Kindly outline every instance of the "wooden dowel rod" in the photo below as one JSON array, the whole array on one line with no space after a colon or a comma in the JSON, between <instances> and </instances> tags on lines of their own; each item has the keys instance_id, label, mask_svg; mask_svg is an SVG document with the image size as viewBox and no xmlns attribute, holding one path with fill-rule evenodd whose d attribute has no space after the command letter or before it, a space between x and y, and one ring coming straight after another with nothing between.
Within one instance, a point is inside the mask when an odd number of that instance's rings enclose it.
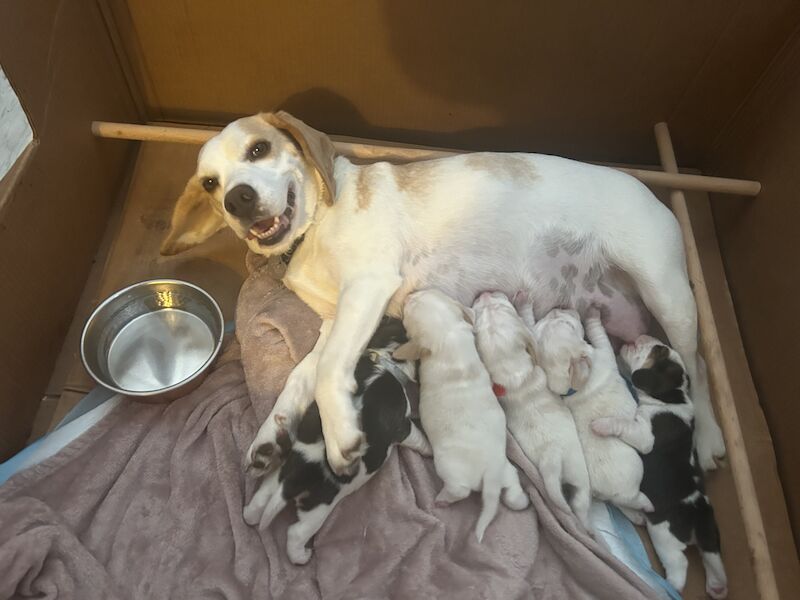
<instances>
[{"instance_id":1,"label":"wooden dowel rod","mask_svg":"<svg viewBox=\"0 0 800 600\"><path fill-rule=\"evenodd\" d=\"M690 174L672 173L620 167L612 167L636 177L645 184L661 187L749 196L756 196L761 188L760 182ZM92 132L99 137L132 140L202 144L219 132L218 128L205 129L154 125L143 125L94 121L92 125ZM330 136L338 153L348 157L364 160L415 161L445 157L464 152L447 149L429 148L409 145L380 143L339 136Z\"/></svg>"},{"instance_id":2,"label":"wooden dowel rod","mask_svg":"<svg viewBox=\"0 0 800 600\"><path fill-rule=\"evenodd\" d=\"M689 276L693 284L698 313L701 342L710 381L715 392L717 413L725 440L736 491L756 578L756 585L762 600L778 600L779 596L759 502L745 445L741 426L732 391L707 288L683 190L673 190L670 195L672 207L683 233ZM667 124L662 122L655 125L655 136L663 168L667 173L677 173L677 164Z\"/></svg>"}]
</instances>

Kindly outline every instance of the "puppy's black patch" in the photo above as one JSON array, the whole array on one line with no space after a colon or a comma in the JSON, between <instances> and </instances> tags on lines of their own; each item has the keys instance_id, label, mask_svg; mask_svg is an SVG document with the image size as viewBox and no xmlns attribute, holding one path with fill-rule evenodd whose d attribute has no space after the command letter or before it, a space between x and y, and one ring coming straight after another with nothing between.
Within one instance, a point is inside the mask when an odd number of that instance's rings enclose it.
<instances>
[{"instance_id":1,"label":"puppy's black patch","mask_svg":"<svg viewBox=\"0 0 800 600\"><path fill-rule=\"evenodd\" d=\"M411 428L407 399L403 385L396 377L379 362L374 361L369 351L386 349L408 341L401 321L385 316L359 360L354 373L357 385L356 396L360 398L362 429L366 438L367 450L361 460L368 474L374 473L386 460L390 446L407 438ZM285 452L287 457L279 473L283 497L288 501L293 501L299 511L308 511L322 504L332 504L342 486L353 480L355 474L336 475L329 467L324 449L324 438L318 404L313 401L306 410L298 424L295 447L289 445ZM312 461L307 459L303 451L322 454L321 461Z\"/></svg>"},{"instance_id":2,"label":"puppy's black patch","mask_svg":"<svg viewBox=\"0 0 800 600\"><path fill-rule=\"evenodd\" d=\"M645 515L652 524L667 522L672 535L685 544L696 543L702 552L720 553L720 536L712 508L705 493L703 472L698 463L693 438L693 421L686 422L678 411L678 405L690 402L687 392L689 381L682 366L670 358L670 349L661 345L654 347L648 358L649 367L636 370L632 375L632 381L638 389L665 404L663 412L656 412L651 421L654 444L652 451L642 456L644 471L640 490L652 501L654 511Z\"/></svg>"},{"instance_id":3,"label":"puppy's black patch","mask_svg":"<svg viewBox=\"0 0 800 600\"><path fill-rule=\"evenodd\" d=\"M644 391L654 398L669 404L677 404L686 403L686 398L683 386L686 375L682 366L676 362L670 359L670 351L666 346L658 345L652 349L649 357L650 367L639 369L633 372L631 378L632 382L635 387Z\"/></svg>"},{"instance_id":4,"label":"puppy's black patch","mask_svg":"<svg viewBox=\"0 0 800 600\"><path fill-rule=\"evenodd\" d=\"M307 409L299 423L297 431L297 441L307 444L312 444L323 439L321 419L317 403L313 402Z\"/></svg>"},{"instance_id":5,"label":"puppy's black patch","mask_svg":"<svg viewBox=\"0 0 800 600\"><path fill-rule=\"evenodd\" d=\"M676 415L666 412L655 415L651 422L652 429L655 440L652 452L641 456L644 468L641 490L649 498L655 509L650 515L651 521L656 524L666 519L672 508L698 489L695 479L696 470L691 463L693 448L693 435L692 428Z\"/></svg>"},{"instance_id":6,"label":"puppy's black patch","mask_svg":"<svg viewBox=\"0 0 800 600\"><path fill-rule=\"evenodd\" d=\"M368 474L376 471L385 461L390 446L403 440L409 435L411 427L409 418L407 418L407 403L402 384L389 373L385 372L375 379L363 395L362 425L367 441L367 450L363 458Z\"/></svg>"}]
</instances>

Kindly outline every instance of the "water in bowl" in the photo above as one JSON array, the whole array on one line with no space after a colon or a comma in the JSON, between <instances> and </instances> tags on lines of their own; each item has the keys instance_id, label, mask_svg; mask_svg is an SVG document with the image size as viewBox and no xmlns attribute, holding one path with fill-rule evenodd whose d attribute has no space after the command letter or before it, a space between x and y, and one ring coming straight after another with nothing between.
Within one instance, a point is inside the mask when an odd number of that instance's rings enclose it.
<instances>
[{"instance_id":1,"label":"water in bowl","mask_svg":"<svg viewBox=\"0 0 800 600\"><path fill-rule=\"evenodd\" d=\"M201 369L213 353L215 345L211 331L199 317L179 309L164 309L139 316L123 327L111 343L108 355L109 374L119 388L133 392L149 392L169 387L185 380Z\"/></svg>"}]
</instances>

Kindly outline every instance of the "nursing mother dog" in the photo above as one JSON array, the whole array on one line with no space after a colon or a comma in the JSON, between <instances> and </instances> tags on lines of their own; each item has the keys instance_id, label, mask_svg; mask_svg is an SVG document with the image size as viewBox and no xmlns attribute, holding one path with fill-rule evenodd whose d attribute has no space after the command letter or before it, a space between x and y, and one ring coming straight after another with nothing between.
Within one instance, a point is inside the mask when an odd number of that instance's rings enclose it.
<instances>
[{"instance_id":1,"label":"nursing mother dog","mask_svg":"<svg viewBox=\"0 0 800 600\"><path fill-rule=\"evenodd\" d=\"M346 473L365 450L353 401L355 364L385 312L400 317L405 296L418 289L437 288L467 306L485 289L528 296L537 316L557 307L583 308L594 302L606 306L604 324L612 336L632 342L645 327L638 296L661 325L687 366L696 400L696 444L701 464L708 469L725 450L711 407L704 364L697 353L698 334L696 308L687 274L681 232L673 215L641 182L616 170L547 155L474 153L402 165L381 162L360 166L336 154L329 138L285 112L261 114L236 120L202 146L196 171L178 200L162 253L171 255L200 243L228 225L256 254L291 257L283 281L323 318L319 339L311 352L297 365L248 452L247 463L267 471L281 462L284 451L277 438L293 435L299 419L312 399L318 402L329 464L336 473Z\"/></svg>"}]
</instances>

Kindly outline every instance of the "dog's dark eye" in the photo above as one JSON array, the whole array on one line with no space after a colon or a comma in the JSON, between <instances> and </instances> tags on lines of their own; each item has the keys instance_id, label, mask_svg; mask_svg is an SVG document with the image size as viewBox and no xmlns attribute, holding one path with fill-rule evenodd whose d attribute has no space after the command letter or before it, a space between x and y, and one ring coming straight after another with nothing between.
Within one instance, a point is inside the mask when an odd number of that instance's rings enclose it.
<instances>
[{"instance_id":1,"label":"dog's dark eye","mask_svg":"<svg viewBox=\"0 0 800 600\"><path fill-rule=\"evenodd\" d=\"M202 179L202 185L204 189L208 192L212 191L218 186L218 182L217 178L211 177Z\"/></svg>"},{"instance_id":2,"label":"dog's dark eye","mask_svg":"<svg viewBox=\"0 0 800 600\"><path fill-rule=\"evenodd\" d=\"M254 161L264 157L269 153L270 147L270 143L264 140L260 140L253 144L249 149L247 153L247 160Z\"/></svg>"}]
</instances>

